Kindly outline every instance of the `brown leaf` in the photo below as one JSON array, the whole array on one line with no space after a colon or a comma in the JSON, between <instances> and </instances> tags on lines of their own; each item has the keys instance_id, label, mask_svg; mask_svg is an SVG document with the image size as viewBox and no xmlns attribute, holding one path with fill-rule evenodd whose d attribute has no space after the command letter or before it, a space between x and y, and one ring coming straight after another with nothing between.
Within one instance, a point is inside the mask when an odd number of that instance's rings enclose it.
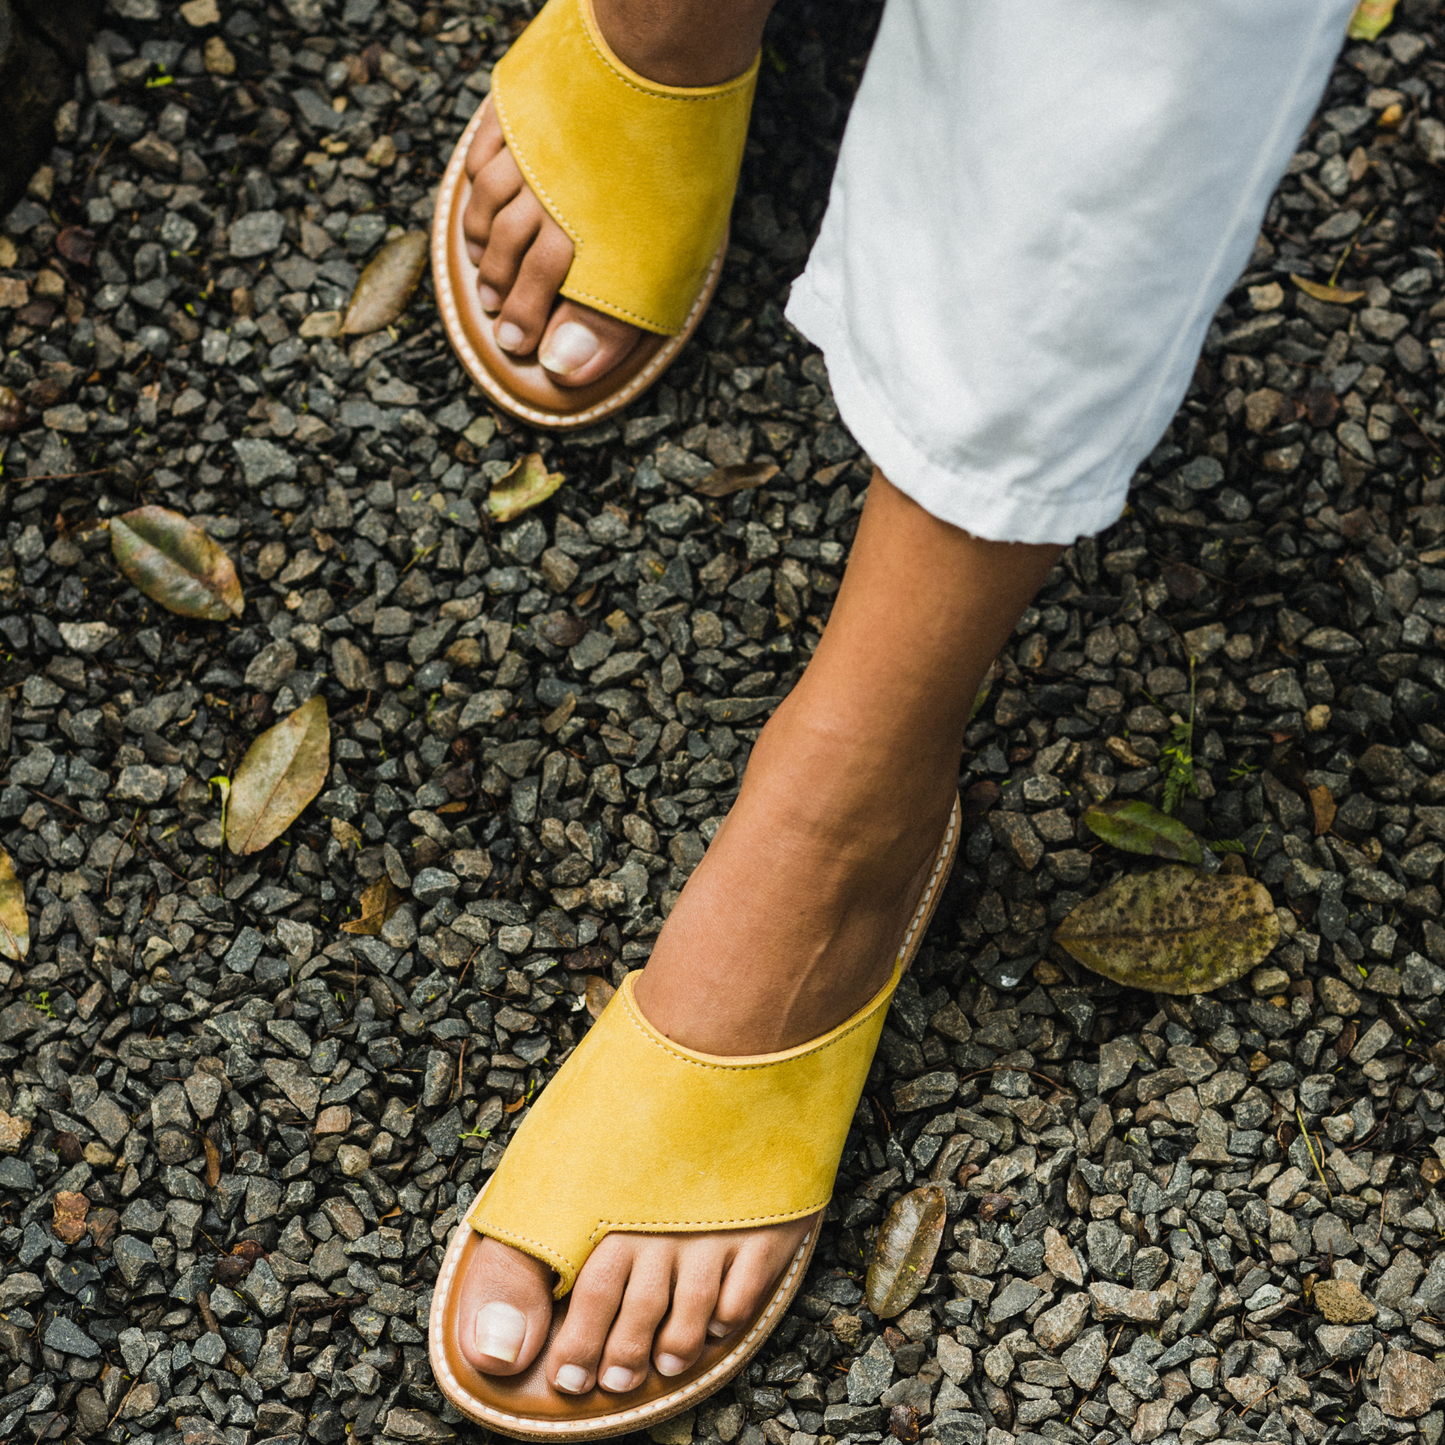
<instances>
[{"instance_id":1,"label":"brown leaf","mask_svg":"<svg viewBox=\"0 0 1445 1445\"><path fill-rule=\"evenodd\" d=\"M1311 386L1304 391L1299 399L1305 416L1315 428L1327 428L1333 426L1340 409L1339 399L1331 388L1323 386Z\"/></svg>"},{"instance_id":2,"label":"brown leaf","mask_svg":"<svg viewBox=\"0 0 1445 1445\"><path fill-rule=\"evenodd\" d=\"M1014 1202L1014 1196L1002 1193L985 1193L981 1198L978 1212L980 1220L988 1223L1002 1215L1006 1216L1011 1210Z\"/></svg>"},{"instance_id":3,"label":"brown leaf","mask_svg":"<svg viewBox=\"0 0 1445 1445\"><path fill-rule=\"evenodd\" d=\"M244 1260L248 1267L265 1257L267 1252L259 1242L253 1239L240 1240L230 1251L231 1257L238 1258Z\"/></svg>"},{"instance_id":4,"label":"brown leaf","mask_svg":"<svg viewBox=\"0 0 1445 1445\"><path fill-rule=\"evenodd\" d=\"M0 956L18 961L27 955L30 941L28 916L23 886L16 876L9 854L0 847Z\"/></svg>"},{"instance_id":5,"label":"brown leaf","mask_svg":"<svg viewBox=\"0 0 1445 1445\"><path fill-rule=\"evenodd\" d=\"M68 226L60 231L55 241L55 249L68 262L87 267L91 264L96 247L96 239L94 233L77 226Z\"/></svg>"},{"instance_id":6,"label":"brown leaf","mask_svg":"<svg viewBox=\"0 0 1445 1445\"><path fill-rule=\"evenodd\" d=\"M213 1270L213 1277L218 1284L234 1287L242 1282L250 1271L250 1264L245 1260L231 1256L226 1256L217 1260Z\"/></svg>"},{"instance_id":7,"label":"brown leaf","mask_svg":"<svg viewBox=\"0 0 1445 1445\"><path fill-rule=\"evenodd\" d=\"M604 1009L615 993L615 987L606 979L599 974L588 974L585 989L585 998L587 1010L594 1020L599 1018Z\"/></svg>"},{"instance_id":8,"label":"brown leaf","mask_svg":"<svg viewBox=\"0 0 1445 1445\"><path fill-rule=\"evenodd\" d=\"M1201 993L1233 981L1257 965L1278 942L1280 927L1270 895L1256 880L1200 875L1188 867L1167 864L1150 873L1123 876L1074 909L1055 932L1054 939L1084 966L1118 983L1152 992L1183 994Z\"/></svg>"},{"instance_id":9,"label":"brown leaf","mask_svg":"<svg viewBox=\"0 0 1445 1445\"><path fill-rule=\"evenodd\" d=\"M574 646L588 631L588 625L583 619L564 612L557 612L544 619L537 627L538 635L550 645L565 649Z\"/></svg>"},{"instance_id":10,"label":"brown leaf","mask_svg":"<svg viewBox=\"0 0 1445 1445\"><path fill-rule=\"evenodd\" d=\"M504 1114L509 1116L518 1112L524 1107L527 1102L527 1096L523 1095L504 1106Z\"/></svg>"},{"instance_id":11,"label":"brown leaf","mask_svg":"<svg viewBox=\"0 0 1445 1445\"><path fill-rule=\"evenodd\" d=\"M329 767L329 720L324 697L318 694L254 741L232 778L226 829L227 842L232 853L245 855L259 851L286 831L325 784Z\"/></svg>"},{"instance_id":12,"label":"brown leaf","mask_svg":"<svg viewBox=\"0 0 1445 1445\"><path fill-rule=\"evenodd\" d=\"M972 1177L981 1172L981 1166L976 1162L968 1162L960 1167L955 1176L956 1183L961 1187L965 1186Z\"/></svg>"},{"instance_id":13,"label":"brown leaf","mask_svg":"<svg viewBox=\"0 0 1445 1445\"><path fill-rule=\"evenodd\" d=\"M961 800L960 832L963 836L969 834L1000 801L1002 794L998 784L990 779L973 783L964 793Z\"/></svg>"},{"instance_id":14,"label":"brown leaf","mask_svg":"<svg viewBox=\"0 0 1445 1445\"><path fill-rule=\"evenodd\" d=\"M84 1157L83 1146L78 1136L70 1131L58 1131L54 1138L53 1145L62 1163L68 1167L81 1163Z\"/></svg>"},{"instance_id":15,"label":"brown leaf","mask_svg":"<svg viewBox=\"0 0 1445 1445\"><path fill-rule=\"evenodd\" d=\"M7 386L0 386L0 434L10 434L20 431L27 425L28 413L24 403L14 390Z\"/></svg>"},{"instance_id":16,"label":"brown leaf","mask_svg":"<svg viewBox=\"0 0 1445 1445\"><path fill-rule=\"evenodd\" d=\"M392 324L404 311L424 273L427 264L428 236L424 231L411 231L386 242L364 269L353 292L341 329L344 334L363 335L379 331Z\"/></svg>"},{"instance_id":17,"label":"brown leaf","mask_svg":"<svg viewBox=\"0 0 1445 1445\"><path fill-rule=\"evenodd\" d=\"M384 874L363 891L360 902L361 912L360 917L342 924L341 931L356 935L379 936L385 924L396 911L403 900L403 895L392 883L389 877Z\"/></svg>"},{"instance_id":18,"label":"brown leaf","mask_svg":"<svg viewBox=\"0 0 1445 1445\"><path fill-rule=\"evenodd\" d=\"M1433 1187L1445 1179L1445 1163L1433 1156L1426 1156L1420 1167L1421 1180L1427 1185Z\"/></svg>"},{"instance_id":19,"label":"brown leaf","mask_svg":"<svg viewBox=\"0 0 1445 1445\"><path fill-rule=\"evenodd\" d=\"M566 480L562 473L548 473L541 454L533 452L520 459L491 489L486 502L488 514L495 523L504 524L551 497Z\"/></svg>"},{"instance_id":20,"label":"brown leaf","mask_svg":"<svg viewBox=\"0 0 1445 1445\"><path fill-rule=\"evenodd\" d=\"M1296 287L1316 300L1330 304L1341 305L1349 305L1365 297L1365 290L1348 290L1325 284L1318 283L1298 275L1292 275L1292 279Z\"/></svg>"},{"instance_id":21,"label":"brown leaf","mask_svg":"<svg viewBox=\"0 0 1445 1445\"><path fill-rule=\"evenodd\" d=\"M601 971L609 967L615 956L612 952L603 945L594 943L567 953L563 957L564 966L571 971Z\"/></svg>"},{"instance_id":22,"label":"brown leaf","mask_svg":"<svg viewBox=\"0 0 1445 1445\"><path fill-rule=\"evenodd\" d=\"M1193 601L1202 589L1203 579L1197 570L1184 564L1176 562L1168 562L1161 567L1161 576L1171 597L1176 601L1186 603Z\"/></svg>"},{"instance_id":23,"label":"brown leaf","mask_svg":"<svg viewBox=\"0 0 1445 1445\"><path fill-rule=\"evenodd\" d=\"M865 1284L865 1299L869 1309L880 1318L890 1318L902 1313L912 1304L927 1281L942 1238L947 1202L943 1189L934 1185L926 1185L908 1192L893 1205L880 1227L869 1264Z\"/></svg>"},{"instance_id":24,"label":"brown leaf","mask_svg":"<svg viewBox=\"0 0 1445 1445\"><path fill-rule=\"evenodd\" d=\"M1332 826L1337 810L1337 806L1330 789L1324 783L1308 789L1314 816L1314 832L1317 837L1328 832Z\"/></svg>"},{"instance_id":25,"label":"brown leaf","mask_svg":"<svg viewBox=\"0 0 1445 1445\"><path fill-rule=\"evenodd\" d=\"M206 1163L205 1168L205 1175L206 1183L209 1188L215 1188L219 1183L221 1171L221 1161L220 1150L214 1141L208 1136L203 1136L203 1143Z\"/></svg>"},{"instance_id":26,"label":"brown leaf","mask_svg":"<svg viewBox=\"0 0 1445 1445\"><path fill-rule=\"evenodd\" d=\"M919 1438L918 1412L914 1407L906 1404L898 1404L891 1408L889 1418L889 1434L902 1445L915 1445Z\"/></svg>"},{"instance_id":27,"label":"brown leaf","mask_svg":"<svg viewBox=\"0 0 1445 1445\"><path fill-rule=\"evenodd\" d=\"M769 462L737 464L718 468L695 484L693 490L700 495L712 498L722 498L747 490L759 488L772 479L779 471L778 465Z\"/></svg>"},{"instance_id":28,"label":"brown leaf","mask_svg":"<svg viewBox=\"0 0 1445 1445\"><path fill-rule=\"evenodd\" d=\"M78 1244L85 1234L85 1220L91 1201L84 1195L74 1191L57 1191L53 1204L52 1229L57 1238L69 1245Z\"/></svg>"},{"instance_id":29,"label":"brown leaf","mask_svg":"<svg viewBox=\"0 0 1445 1445\"><path fill-rule=\"evenodd\" d=\"M205 620L228 621L243 614L244 600L235 568L229 556L194 522L169 509L151 505L111 519L111 550L122 573L145 595L176 614Z\"/></svg>"},{"instance_id":30,"label":"brown leaf","mask_svg":"<svg viewBox=\"0 0 1445 1445\"><path fill-rule=\"evenodd\" d=\"M104 1252L118 1233L120 1226L120 1216L118 1211L111 1208L101 1207L90 1212L86 1224L87 1231L90 1235L95 1248Z\"/></svg>"},{"instance_id":31,"label":"brown leaf","mask_svg":"<svg viewBox=\"0 0 1445 1445\"><path fill-rule=\"evenodd\" d=\"M1343 1059L1347 1058L1357 1042L1358 1030L1356 1022L1352 1020L1346 1022L1344 1028L1334 1041L1333 1048L1337 1058Z\"/></svg>"}]
</instances>

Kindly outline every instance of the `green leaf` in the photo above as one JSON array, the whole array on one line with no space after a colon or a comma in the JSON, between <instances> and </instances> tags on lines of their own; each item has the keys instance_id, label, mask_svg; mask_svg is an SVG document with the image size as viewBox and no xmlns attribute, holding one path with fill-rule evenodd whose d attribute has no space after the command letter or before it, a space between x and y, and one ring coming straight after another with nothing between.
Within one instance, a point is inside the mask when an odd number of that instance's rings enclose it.
<instances>
[{"instance_id":1,"label":"green leaf","mask_svg":"<svg viewBox=\"0 0 1445 1445\"><path fill-rule=\"evenodd\" d=\"M1082 821L1102 840L1125 851L1198 866L1202 866L1204 850L1198 837L1180 821L1139 799L1095 805L1084 812Z\"/></svg>"},{"instance_id":2,"label":"green leaf","mask_svg":"<svg viewBox=\"0 0 1445 1445\"><path fill-rule=\"evenodd\" d=\"M1071 911L1053 937L1080 964L1120 984L1153 992L1183 994L1202 993L1235 981L1263 960L1279 940L1280 928L1269 892L1255 880L1225 875L1202 876L1186 866L1166 865L1152 872L1122 877Z\"/></svg>"},{"instance_id":3,"label":"green leaf","mask_svg":"<svg viewBox=\"0 0 1445 1445\"><path fill-rule=\"evenodd\" d=\"M360 276L347 309L341 329L347 335L365 335L384 329L399 318L410 300L425 270L428 250L428 237L425 231L411 231L385 242Z\"/></svg>"},{"instance_id":4,"label":"green leaf","mask_svg":"<svg viewBox=\"0 0 1445 1445\"><path fill-rule=\"evenodd\" d=\"M232 779L225 838L232 853L245 855L259 851L285 832L325 784L329 766L329 719L324 698L318 695L257 738L246 754Z\"/></svg>"},{"instance_id":5,"label":"green leaf","mask_svg":"<svg viewBox=\"0 0 1445 1445\"><path fill-rule=\"evenodd\" d=\"M551 497L561 486L565 478L561 472L549 474L539 453L531 453L518 462L493 487L487 499L487 509L494 523L504 524Z\"/></svg>"},{"instance_id":6,"label":"green leaf","mask_svg":"<svg viewBox=\"0 0 1445 1445\"><path fill-rule=\"evenodd\" d=\"M0 847L0 956L19 961L27 955L29 946L29 924L23 886L15 874L13 864L7 852Z\"/></svg>"},{"instance_id":7,"label":"green leaf","mask_svg":"<svg viewBox=\"0 0 1445 1445\"><path fill-rule=\"evenodd\" d=\"M208 620L227 621L242 615L245 603L232 559L197 524L175 512L152 504L112 519L110 525L112 553L121 571L142 593L176 614Z\"/></svg>"},{"instance_id":8,"label":"green leaf","mask_svg":"<svg viewBox=\"0 0 1445 1445\"><path fill-rule=\"evenodd\" d=\"M928 1184L904 1195L890 1210L878 1232L865 1280L865 1298L869 1309L880 1318L889 1318L906 1311L926 1284L941 1241L946 1212L946 1196L940 1187Z\"/></svg>"}]
</instances>

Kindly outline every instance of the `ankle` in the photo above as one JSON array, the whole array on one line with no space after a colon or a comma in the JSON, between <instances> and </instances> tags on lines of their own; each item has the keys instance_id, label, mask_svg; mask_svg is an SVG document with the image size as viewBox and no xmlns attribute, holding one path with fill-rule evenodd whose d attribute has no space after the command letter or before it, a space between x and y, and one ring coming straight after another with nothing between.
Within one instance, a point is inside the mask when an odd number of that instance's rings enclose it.
<instances>
[{"instance_id":1,"label":"ankle","mask_svg":"<svg viewBox=\"0 0 1445 1445\"><path fill-rule=\"evenodd\" d=\"M694 87L721 84L743 73L751 65L761 43L762 29L774 0L747 0L723 6L691 0L593 0L594 14L604 38L620 60L639 75L663 85Z\"/></svg>"}]
</instances>

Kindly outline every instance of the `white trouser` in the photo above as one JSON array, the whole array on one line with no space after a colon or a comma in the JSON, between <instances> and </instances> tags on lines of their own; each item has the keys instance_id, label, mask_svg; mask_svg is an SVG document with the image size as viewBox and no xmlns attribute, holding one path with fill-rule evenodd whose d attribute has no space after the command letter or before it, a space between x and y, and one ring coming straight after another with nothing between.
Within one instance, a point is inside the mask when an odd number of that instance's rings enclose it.
<instances>
[{"instance_id":1,"label":"white trouser","mask_svg":"<svg viewBox=\"0 0 1445 1445\"><path fill-rule=\"evenodd\" d=\"M934 515L989 540L1067 543L1108 526L1121 514L1130 478L1182 401L1211 316L1247 262L1271 193L1321 96L1355 0L890 0L852 111L820 236L788 303L788 318L823 351L842 418L885 476Z\"/></svg>"}]
</instances>

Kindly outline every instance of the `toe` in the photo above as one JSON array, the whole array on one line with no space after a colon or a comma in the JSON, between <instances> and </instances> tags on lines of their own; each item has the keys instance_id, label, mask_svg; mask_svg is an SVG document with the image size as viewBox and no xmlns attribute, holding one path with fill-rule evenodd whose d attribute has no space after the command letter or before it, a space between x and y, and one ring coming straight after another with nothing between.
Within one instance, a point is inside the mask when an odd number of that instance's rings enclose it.
<instances>
[{"instance_id":1,"label":"toe","mask_svg":"<svg viewBox=\"0 0 1445 1445\"><path fill-rule=\"evenodd\" d=\"M567 1313L548 1354L553 1361L552 1382L562 1393L581 1394L592 1388L599 1358L625 1293L631 1267L631 1251L625 1241L611 1235L600 1243L582 1267L570 1296Z\"/></svg>"},{"instance_id":2,"label":"toe","mask_svg":"<svg viewBox=\"0 0 1445 1445\"><path fill-rule=\"evenodd\" d=\"M463 232L469 256L474 265L480 261L486 246L493 219L499 210L514 198L522 186L520 174L502 142L500 131L489 108L469 149L464 165L466 176L472 183L463 215Z\"/></svg>"},{"instance_id":3,"label":"toe","mask_svg":"<svg viewBox=\"0 0 1445 1445\"><path fill-rule=\"evenodd\" d=\"M557 307L548 326L538 355L542 365L561 385L582 386L601 378L623 361L639 342L641 335L639 330L615 318L564 299Z\"/></svg>"},{"instance_id":4,"label":"toe","mask_svg":"<svg viewBox=\"0 0 1445 1445\"><path fill-rule=\"evenodd\" d=\"M530 249L534 246L541 224L541 213L528 192L523 191L497 211L492 219L483 254L478 262L477 279L484 307L489 313L502 309L513 289Z\"/></svg>"},{"instance_id":5,"label":"toe","mask_svg":"<svg viewBox=\"0 0 1445 1445\"><path fill-rule=\"evenodd\" d=\"M492 1375L513 1375L526 1368L535 1359L548 1334L552 1312L552 1271L537 1260L492 1240L484 1240L476 1267L482 1282L474 1297L480 1300L471 1329L462 1331L461 1347L464 1357L477 1369Z\"/></svg>"},{"instance_id":6,"label":"toe","mask_svg":"<svg viewBox=\"0 0 1445 1445\"><path fill-rule=\"evenodd\" d=\"M701 1353L707 1337L706 1330L717 1305L724 1261L724 1250L716 1245L706 1249L700 1241L683 1253L672 1295L671 1308L655 1339L653 1359L659 1374L669 1377L681 1374L693 1364Z\"/></svg>"},{"instance_id":7,"label":"toe","mask_svg":"<svg viewBox=\"0 0 1445 1445\"><path fill-rule=\"evenodd\" d=\"M816 1217L798 1224L751 1231L741 1236L726 1268L713 1317L707 1325L707 1333L714 1338L725 1337L748 1325L756 1318L776 1280L808 1228L817 1224Z\"/></svg>"},{"instance_id":8,"label":"toe","mask_svg":"<svg viewBox=\"0 0 1445 1445\"><path fill-rule=\"evenodd\" d=\"M642 1384L647 1374L656 1331L670 1307L674 1274L679 1252L676 1243L670 1240L656 1240L636 1251L623 1300L608 1336L598 1368L598 1383L605 1390L615 1393L627 1393Z\"/></svg>"},{"instance_id":9,"label":"toe","mask_svg":"<svg viewBox=\"0 0 1445 1445\"><path fill-rule=\"evenodd\" d=\"M539 220L521 257L514 281L508 290L495 327L496 342L502 350L517 356L531 355L540 342L560 286L565 278L573 256L573 244L566 234L548 218L546 225ZM508 208L497 219L493 236L507 219ZM495 241L487 247L484 269L490 260Z\"/></svg>"}]
</instances>

